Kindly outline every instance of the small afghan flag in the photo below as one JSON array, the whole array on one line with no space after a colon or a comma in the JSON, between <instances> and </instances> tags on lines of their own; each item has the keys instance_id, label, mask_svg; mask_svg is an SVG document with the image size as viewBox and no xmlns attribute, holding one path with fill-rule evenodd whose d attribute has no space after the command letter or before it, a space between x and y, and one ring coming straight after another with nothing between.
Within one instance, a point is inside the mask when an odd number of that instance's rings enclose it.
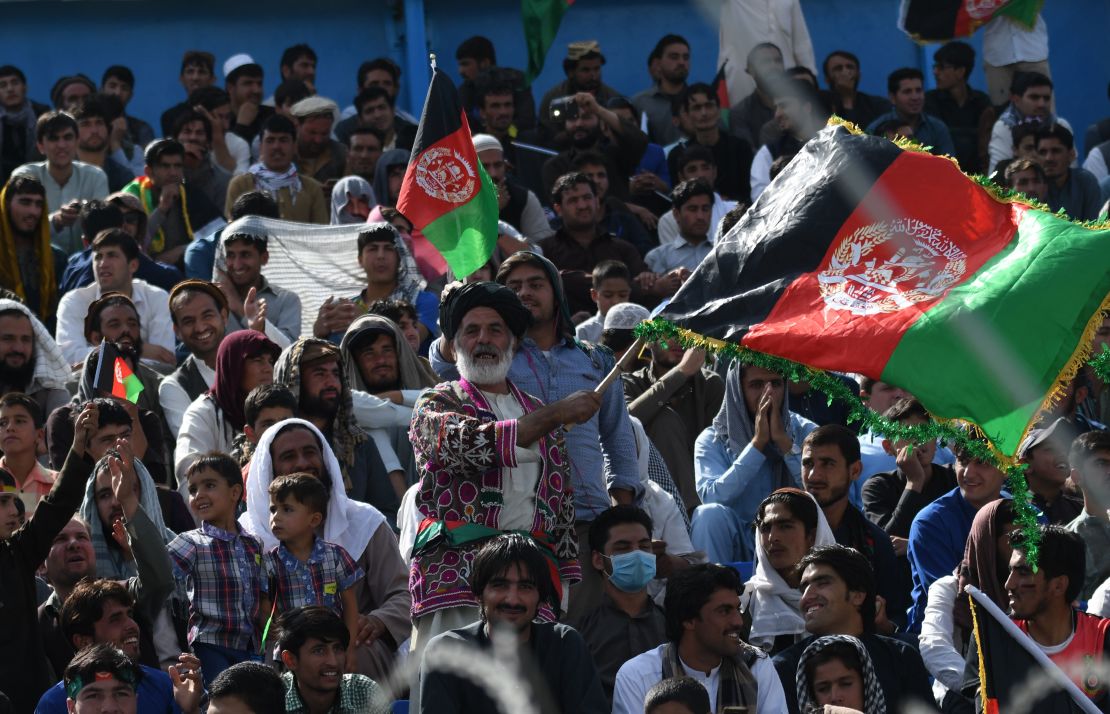
<instances>
[{"instance_id":1,"label":"small afghan flag","mask_svg":"<svg viewBox=\"0 0 1110 714\"><path fill-rule=\"evenodd\" d=\"M132 403L136 403L140 395L144 391L144 386L121 355L115 345L105 339L100 345L97 367L94 377L95 388L99 391L110 393L112 396L126 399Z\"/></svg>"},{"instance_id":2,"label":"small afghan flag","mask_svg":"<svg viewBox=\"0 0 1110 714\"><path fill-rule=\"evenodd\" d=\"M1007 16L1032 29L1045 0L902 0L899 27L918 43L945 42L952 39L969 37L981 26L992 20L996 16Z\"/></svg>"},{"instance_id":3,"label":"small afghan flag","mask_svg":"<svg viewBox=\"0 0 1110 714\"><path fill-rule=\"evenodd\" d=\"M478 160L467 119L454 85L443 72L435 68L396 208L420 230L443 257L459 280L480 268L489 260L497 241L499 208L496 188Z\"/></svg>"},{"instance_id":4,"label":"small afghan flag","mask_svg":"<svg viewBox=\"0 0 1110 714\"><path fill-rule=\"evenodd\" d=\"M860 374L908 389L939 419L962 419L979 425L1003 455L1013 455L1037 412L1051 403L1086 358L1103 311L1110 307L1110 224L1092 228L1039 209L1021 195L1006 195L963 174L951 158L933 156L906 142L905 149L883 138L858 134L856 127L829 126L810 140L679 290L660 317L701 336L729 342L819 369Z\"/></svg>"},{"instance_id":5,"label":"small afghan flag","mask_svg":"<svg viewBox=\"0 0 1110 714\"><path fill-rule=\"evenodd\" d=\"M563 17L574 0L522 0L522 12L523 26L528 57L528 62L525 74L525 83L530 86L532 82L542 71L549 48L553 43Z\"/></svg>"}]
</instances>

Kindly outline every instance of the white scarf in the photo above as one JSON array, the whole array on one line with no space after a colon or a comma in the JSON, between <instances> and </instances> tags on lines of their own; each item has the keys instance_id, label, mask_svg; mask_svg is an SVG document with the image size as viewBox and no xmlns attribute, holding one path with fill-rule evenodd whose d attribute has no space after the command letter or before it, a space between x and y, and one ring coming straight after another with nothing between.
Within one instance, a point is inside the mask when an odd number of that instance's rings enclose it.
<instances>
[{"instance_id":1,"label":"white scarf","mask_svg":"<svg viewBox=\"0 0 1110 714\"><path fill-rule=\"evenodd\" d=\"M254 176L257 189L277 200L278 192L283 188L288 188L290 192L291 203L295 204L297 194L302 190L302 184L297 172L296 165L291 163L288 169L282 173L277 173L266 168L262 163L258 162L249 167L248 172Z\"/></svg>"},{"instance_id":2,"label":"white scarf","mask_svg":"<svg viewBox=\"0 0 1110 714\"><path fill-rule=\"evenodd\" d=\"M8 299L0 299L0 311L15 309L26 315L31 321L34 343L35 366L31 384L43 389L65 389L72 370L62 354L60 348L39 319L22 303ZM27 391L32 391L30 385ZM49 255L46 259L52 259Z\"/></svg>"}]
</instances>

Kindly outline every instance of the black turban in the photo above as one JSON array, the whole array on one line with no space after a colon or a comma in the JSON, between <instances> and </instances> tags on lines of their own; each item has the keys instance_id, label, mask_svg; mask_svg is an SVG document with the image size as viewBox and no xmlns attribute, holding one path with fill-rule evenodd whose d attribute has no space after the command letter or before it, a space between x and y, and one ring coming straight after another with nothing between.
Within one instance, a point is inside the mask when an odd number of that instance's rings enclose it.
<instances>
[{"instance_id":1,"label":"black turban","mask_svg":"<svg viewBox=\"0 0 1110 714\"><path fill-rule=\"evenodd\" d=\"M466 314L474 308L487 307L494 309L504 320L510 331L518 338L522 337L531 324L532 317L530 312L511 289L495 282L472 282L450 291L441 302L439 316L439 326L445 338L453 339Z\"/></svg>"}]
</instances>

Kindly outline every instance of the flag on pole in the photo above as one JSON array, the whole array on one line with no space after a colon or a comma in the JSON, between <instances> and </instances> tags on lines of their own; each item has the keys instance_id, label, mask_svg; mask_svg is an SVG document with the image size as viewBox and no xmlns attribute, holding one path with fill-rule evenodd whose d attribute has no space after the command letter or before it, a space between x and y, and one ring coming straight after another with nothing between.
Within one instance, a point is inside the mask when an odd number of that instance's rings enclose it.
<instances>
[{"instance_id":1,"label":"flag on pole","mask_svg":"<svg viewBox=\"0 0 1110 714\"><path fill-rule=\"evenodd\" d=\"M557 33L563 17L575 0L522 0L522 19L528 58L528 62L525 74L525 83L530 86L532 82L542 71L548 51Z\"/></svg>"},{"instance_id":2,"label":"flag on pole","mask_svg":"<svg viewBox=\"0 0 1110 714\"><path fill-rule=\"evenodd\" d=\"M1042 651L1038 645L1009 618L983 593L973 586L967 586L977 649L979 680L979 696L984 714L999 714L1019 710L1041 714L1069 714L1076 711L1095 713L1101 711L1082 689ZM1087 675L1083 677L1085 686L1090 682L1102 687L1101 662L1086 662ZM1077 617L1088 617L1083 612Z\"/></svg>"},{"instance_id":3,"label":"flag on pole","mask_svg":"<svg viewBox=\"0 0 1110 714\"><path fill-rule=\"evenodd\" d=\"M1035 414L1053 398L1084 361L1103 311L1110 306L1110 228L1080 225L983 186L961 173L953 160L832 125L811 139L679 290L659 317L701 336L722 340L819 369L860 374L910 390L937 418L968 420L980 426L1004 455L1014 455Z\"/></svg>"},{"instance_id":4,"label":"flag on pole","mask_svg":"<svg viewBox=\"0 0 1110 714\"><path fill-rule=\"evenodd\" d=\"M442 256L456 276L461 279L478 269L489 260L498 239L498 202L496 189L480 163L473 145L471 132L454 84L443 72L433 68L433 74L396 208L421 231Z\"/></svg>"},{"instance_id":5,"label":"flag on pole","mask_svg":"<svg viewBox=\"0 0 1110 714\"><path fill-rule=\"evenodd\" d=\"M127 400L132 403L136 403L140 395L144 391L144 386L121 355L115 345L107 340L103 340L100 345L96 372L94 376L94 386L99 391L108 392L113 396Z\"/></svg>"},{"instance_id":6,"label":"flag on pole","mask_svg":"<svg viewBox=\"0 0 1110 714\"><path fill-rule=\"evenodd\" d=\"M970 37L977 29L997 16L1007 16L1032 29L1045 0L902 0L899 27L918 43L944 42L953 39Z\"/></svg>"}]
</instances>

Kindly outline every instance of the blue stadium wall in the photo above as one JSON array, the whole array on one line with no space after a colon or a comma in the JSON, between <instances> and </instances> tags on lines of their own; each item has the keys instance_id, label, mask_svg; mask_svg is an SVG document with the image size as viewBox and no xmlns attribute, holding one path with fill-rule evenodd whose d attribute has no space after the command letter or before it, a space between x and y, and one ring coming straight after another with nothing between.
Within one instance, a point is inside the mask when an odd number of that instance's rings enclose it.
<instances>
[{"instance_id":1,"label":"blue stadium wall","mask_svg":"<svg viewBox=\"0 0 1110 714\"><path fill-rule=\"evenodd\" d=\"M183 98L176 80L182 50L195 47L216 53L218 64L235 52L248 52L267 69L267 94L276 86L278 60L283 47L303 41L314 47L320 56L318 90L345 106L353 98L356 68L361 60L386 54L404 67L402 106L418 112L427 78L426 53L432 50L454 77L454 49L467 35L482 34L495 39L501 65L523 67L525 55L518 2L483 0L335 0L323 3L280 0L233 2L157 0L75 1L36 0L0 3L0 64L15 63L27 73L33 98L47 103L50 85L57 76L83 70L97 81L107 65L128 64L136 74L136 95L129 112L156 125L160 111ZM567 41L598 38L608 59L603 79L630 94L646 86L644 59L658 37L669 31L684 35L693 43L693 79L710 80L715 72L717 40L715 0L576 0L564 21L546 67L536 84L536 97L561 78L560 60ZM1110 112L1106 83L1110 80L1110 54L1104 51L1110 12L1108 0L1048 0L1044 13L1049 29L1053 74L1057 83L1059 112L1079 131ZM897 0L802 0L818 60L835 48L849 48L862 58L864 91L885 94L885 74L898 66L921 66L931 82L931 49L915 46L896 28ZM975 86L983 86L981 70L972 78Z\"/></svg>"}]
</instances>

